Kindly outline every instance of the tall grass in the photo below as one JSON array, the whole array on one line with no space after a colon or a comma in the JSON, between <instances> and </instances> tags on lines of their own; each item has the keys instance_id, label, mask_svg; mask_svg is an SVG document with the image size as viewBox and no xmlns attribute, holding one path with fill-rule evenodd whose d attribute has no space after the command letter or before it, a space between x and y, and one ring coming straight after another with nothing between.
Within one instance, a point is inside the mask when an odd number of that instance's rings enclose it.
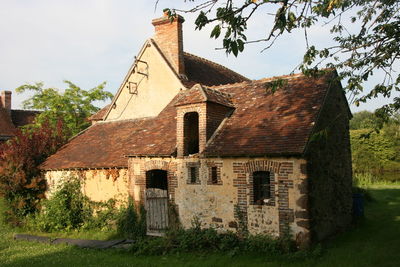
<instances>
[{"instance_id":1,"label":"tall grass","mask_svg":"<svg viewBox=\"0 0 400 267\"><path fill-rule=\"evenodd\" d=\"M364 188L375 185L399 185L400 183L400 177L397 179L390 180L386 179L379 175L367 172L362 172L364 173L354 173L353 176L353 184L354 186Z\"/></svg>"}]
</instances>

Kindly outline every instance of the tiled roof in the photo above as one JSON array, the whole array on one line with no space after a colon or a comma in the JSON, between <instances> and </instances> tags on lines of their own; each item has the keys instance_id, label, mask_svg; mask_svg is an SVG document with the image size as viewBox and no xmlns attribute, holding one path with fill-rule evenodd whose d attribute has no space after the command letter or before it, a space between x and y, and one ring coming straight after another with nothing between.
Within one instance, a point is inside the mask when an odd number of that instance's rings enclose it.
<instances>
[{"instance_id":1,"label":"tiled roof","mask_svg":"<svg viewBox=\"0 0 400 267\"><path fill-rule=\"evenodd\" d=\"M323 104L327 91L330 87L331 73L319 78L309 78L301 75L285 76L216 87L212 90L218 90L224 94L230 94L235 110L203 152L207 156L301 155L307 143L318 114ZM186 92L181 92L169 104L157 117L113 122L100 122L90 127L83 133L73 139L42 165L42 169L92 168L111 167L127 167L127 159L124 155L142 155L157 156L174 155L176 148L176 105L184 96ZM273 93L267 90L267 84L276 79L287 79L286 85Z\"/></svg>"},{"instance_id":2,"label":"tiled roof","mask_svg":"<svg viewBox=\"0 0 400 267\"><path fill-rule=\"evenodd\" d=\"M230 95L220 92L220 91L205 87L199 84L195 84L191 89L187 90L180 94L180 97L175 104L175 106L179 106L183 105L199 103L204 102L211 102L231 107L233 106Z\"/></svg>"},{"instance_id":3,"label":"tiled roof","mask_svg":"<svg viewBox=\"0 0 400 267\"><path fill-rule=\"evenodd\" d=\"M0 137L9 137L14 135L16 129L15 128L11 121L10 116L8 113L4 108L0 107Z\"/></svg>"},{"instance_id":4,"label":"tiled roof","mask_svg":"<svg viewBox=\"0 0 400 267\"><path fill-rule=\"evenodd\" d=\"M167 155L174 154L176 141L176 110L173 105L174 99L157 117L132 120L109 122L100 122L93 125L80 135L75 137L55 154L48 158L41 168L46 169L90 168L117 167L127 167L127 158L124 156L128 154Z\"/></svg>"},{"instance_id":5,"label":"tiled roof","mask_svg":"<svg viewBox=\"0 0 400 267\"><path fill-rule=\"evenodd\" d=\"M25 110L11 110L11 115L12 121L15 126L16 127L20 127L34 122L35 117L40 113L39 111Z\"/></svg>"},{"instance_id":6,"label":"tiled roof","mask_svg":"<svg viewBox=\"0 0 400 267\"><path fill-rule=\"evenodd\" d=\"M285 76L218 87L221 91L231 94L236 109L204 151L206 156L241 156L274 155L302 155L308 141L319 112L323 104L327 92L331 85L331 78L333 74L332 72L318 78L312 78L301 75ZM286 85L273 93L267 89L270 82L277 79L283 79L287 81Z\"/></svg>"},{"instance_id":7,"label":"tiled roof","mask_svg":"<svg viewBox=\"0 0 400 267\"><path fill-rule=\"evenodd\" d=\"M185 72L188 80L183 80L184 85L189 88L198 83L208 86L227 84L241 82L246 81L250 81L247 78L221 65L203 58L184 52Z\"/></svg>"},{"instance_id":8,"label":"tiled roof","mask_svg":"<svg viewBox=\"0 0 400 267\"><path fill-rule=\"evenodd\" d=\"M111 104L107 105L94 114L88 118L88 120L93 121L100 121L104 119L104 117L106 114L110 106L110 105Z\"/></svg>"}]
</instances>

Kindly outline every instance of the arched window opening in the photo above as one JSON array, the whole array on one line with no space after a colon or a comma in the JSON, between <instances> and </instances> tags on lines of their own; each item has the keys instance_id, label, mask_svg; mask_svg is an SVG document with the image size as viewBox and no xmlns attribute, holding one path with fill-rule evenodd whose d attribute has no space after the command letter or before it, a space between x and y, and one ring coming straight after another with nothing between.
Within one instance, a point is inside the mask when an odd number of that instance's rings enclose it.
<instances>
[{"instance_id":1,"label":"arched window opening","mask_svg":"<svg viewBox=\"0 0 400 267\"><path fill-rule=\"evenodd\" d=\"M199 116L197 112L189 112L191 113L186 113L184 116L184 156L187 156L191 154L195 154L199 152Z\"/></svg>"},{"instance_id":2,"label":"arched window opening","mask_svg":"<svg viewBox=\"0 0 400 267\"><path fill-rule=\"evenodd\" d=\"M168 188L167 171L161 170L151 170L146 172L146 188L156 188L164 190L167 190Z\"/></svg>"},{"instance_id":3,"label":"arched window opening","mask_svg":"<svg viewBox=\"0 0 400 267\"><path fill-rule=\"evenodd\" d=\"M255 171L257 172L253 172L253 188L254 204L262 205L267 203L268 199L272 198L271 197L270 173L271 172L263 171Z\"/></svg>"}]
</instances>

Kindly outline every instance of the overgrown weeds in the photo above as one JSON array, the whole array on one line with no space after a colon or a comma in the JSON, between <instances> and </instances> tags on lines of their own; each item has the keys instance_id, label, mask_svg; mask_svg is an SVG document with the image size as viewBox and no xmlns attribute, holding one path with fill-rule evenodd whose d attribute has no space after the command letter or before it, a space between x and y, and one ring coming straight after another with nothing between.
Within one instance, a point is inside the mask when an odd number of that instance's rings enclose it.
<instances>
[{"instance_id":1,"label":"overgrown weeds","mask_svg":"<svg viewBox=\"0 0 400 267\"><path fill-rule=\"evenodd\" d=\"M38 212L32 215L27 218L25 227L29 230L39 231L48 233L55 232L75 230L80 231L94 230L114 232L115 236L129 238L140 238L144 236L145 232L145 212L143 207L141 206L136 209L132 199L129 199L127 204L117 207L116 203L113 199L106 202L96 202L92 201L82 193L81 188L80 180L74 177L63 178L63 183L59 185L55 191L48 200L43 200L42 209Z\"/></svg>"},{"instance_id":2,"label":"overgrown weeds","mask_svg":"<svg viewBox=\"0 0 400 267\"><path fill-rule=\"evenodd\" d=\"M256 252L265 255L279 255L296 251L296 247L293 240L286 237L276 238L266 235L250 235L248 234L244 236L230 231L220 233L216 230L212 228L201 228L198 219L194 218L192 222L192 227L188 229L179 229L167 231L164 237L150 237L144 238L133 244L131 251L136 255L162 255L174 253L184 253L221 252L228 253L232 256L243 253L249 253Z\"/></svg>"}]
</instances>

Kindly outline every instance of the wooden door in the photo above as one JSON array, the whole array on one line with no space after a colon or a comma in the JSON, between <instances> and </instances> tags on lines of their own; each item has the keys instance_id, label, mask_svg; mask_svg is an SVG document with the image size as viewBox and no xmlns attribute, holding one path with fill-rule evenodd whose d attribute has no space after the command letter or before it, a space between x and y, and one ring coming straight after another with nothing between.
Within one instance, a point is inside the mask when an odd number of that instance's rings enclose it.
<instances>
[{"instance_id":1,"label":"wooden door","mask_svg":"<svg viewBox=\"0 0 400 267\"><path fill-rule=\"evenodd\" d=\"M156 188L150 188L145 191L146 197L145 206L146 210L147 232L148 235L159 236L163 236L169 225L168 210L168 195L167 190L164 190Z\"/></svg>"}]
</instances>

